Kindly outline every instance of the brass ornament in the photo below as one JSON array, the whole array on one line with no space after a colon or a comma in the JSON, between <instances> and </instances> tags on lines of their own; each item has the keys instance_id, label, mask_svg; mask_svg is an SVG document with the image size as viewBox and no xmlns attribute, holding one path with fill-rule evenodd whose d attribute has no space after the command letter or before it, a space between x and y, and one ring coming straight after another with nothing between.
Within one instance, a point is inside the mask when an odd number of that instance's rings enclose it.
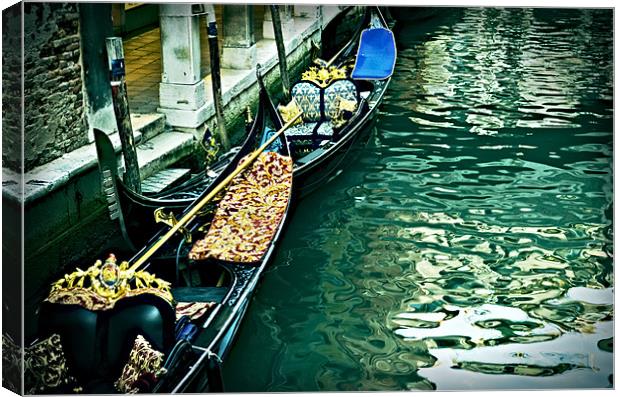
<instances>
[{"instance_id":1,"label":"brass ornament","mask_svg":"<svg viewBox=\"0 0 620 397\"><path fill-rule=\"evenodd\" d=\"M246 125L250 125L252 124L254 120L253 119L252 112L249 106L246 106Z\"/></svg>"},{"instance_id":2,"label":"brass ornament","mask_svg":"<svg viewBox=\"0 0 620 397\"><path fill-rule=\"evenodd\" d=\"M326 67L328 66L328 62L327 61L320 58L315 58L312 63L320 67Z\"/></svg>"},{"instance_id":3,"label":"brass ornament","mask_svg":"<svg viewBox=\"0 0 620 397\"><path fill-rule=\"evenodd\" d=\"M170 288L170 283L154 276L146 271L130 269L127 261L123 261L120 265L117 265L115 256L111 253L104 263L99 259L85 271L78 268L72 273L66 275L54 283L46 300L52 303L69 304L76 304L91 310L108 310L113 308L116 302L122 299L145 294L151 294L161 297L172 305L174 301Z\"/></svg>"},{"instance_id":4,"label":"brass ornament","mask_svg":"<svg viewBox=\"0 0 620 397\"><path fill-rule=\"evenodd\" d=\"M163 223L171 227L171 228L175 226L178 222L173 212L166 214L163 207L154 210L154 218L156 223ZM192 236L188 229L183 226L179 228L179 232L182 233L187 243L192 243Z\"/></svg>"}]
</instances>

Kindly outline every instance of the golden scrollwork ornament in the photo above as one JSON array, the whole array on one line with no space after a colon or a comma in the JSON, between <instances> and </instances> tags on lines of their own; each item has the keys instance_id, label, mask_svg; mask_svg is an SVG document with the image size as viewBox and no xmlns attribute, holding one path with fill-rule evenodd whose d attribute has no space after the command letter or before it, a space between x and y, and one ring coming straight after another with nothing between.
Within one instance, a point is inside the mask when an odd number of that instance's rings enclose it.
<instances>
[{"instance_id":1,"label":"golden scrollwork ornament","mask_svg":"<svg viewBox=\"0 0 620 397\"><path fill-rule=\"evenodd\" d=\"M302 80L311 81L317 84L319 87L324 88L331 84L334 80L347 78L347 73L346 68L338 68L333 66L327 67L316 67L312 66L307 71L302 74Z\"/></svg>"},{"instance_id":2,"label":"golden scrollwork ornament","mask_svg":"<svg viewBox=\"0 0 620 397\"><path fill-rule=\"evenodd\" d=\"M111 310L119 300L143 294L150 294L158 296L174 306L174 300L170 288L170 283L156 277L148 272L129 268L128 262L124 261L118 265L115 255L111 254L105 262L98 260L85 271L78 268L72 273L66 275L54 283L46 300L52 303L69 304L75 304L91 310Z\"/></svg>"}]
</instances>

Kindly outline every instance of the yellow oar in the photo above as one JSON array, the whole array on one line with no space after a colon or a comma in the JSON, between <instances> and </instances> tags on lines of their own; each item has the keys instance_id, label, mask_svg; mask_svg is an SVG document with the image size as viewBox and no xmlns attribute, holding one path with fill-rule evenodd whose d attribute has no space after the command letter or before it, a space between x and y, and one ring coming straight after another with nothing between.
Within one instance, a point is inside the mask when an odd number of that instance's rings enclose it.
<instances>
[{"instance_id":1,"label":"yellow oar","mask_svg":"<svg viewBox=\"0 0 620 397\"><path fill-rule=\"evenodd\" d=\"M189 211L142 255L134 263L129 270L135 270L143 264L168 240L183 226L191 221L201 209L210 201L238 175L254 161L268 146L297 120L303 113L299 113L290 120L279 130L274 134L259 148L255 151L247 158L227 177L219 184L206 196L201 200Z\"/></svg>"},{"instance_id":2,"label":"yellow oar","mask_svg":"<svg viewBox=\"0 0 620 397\"><path fill-rule=\"evenodd\" d=\"M328 61L327 62L319 58L315 59L313 62L318 65L324 68L329 68L332 64L339 56L343 50L342 48L336 55Z\"/></svg>"},{"instance_id":3,"label":"yellow oar","mask_svg":"<svg viewBox=\"0 0 620 397\"><path fill-rule=\"evenodd\" d=\"M343 52L344 48L337 52L327 63L326 66L327 67L331 66L334 61L339 57L342 52Z\"/></svg>"}]
</instances>

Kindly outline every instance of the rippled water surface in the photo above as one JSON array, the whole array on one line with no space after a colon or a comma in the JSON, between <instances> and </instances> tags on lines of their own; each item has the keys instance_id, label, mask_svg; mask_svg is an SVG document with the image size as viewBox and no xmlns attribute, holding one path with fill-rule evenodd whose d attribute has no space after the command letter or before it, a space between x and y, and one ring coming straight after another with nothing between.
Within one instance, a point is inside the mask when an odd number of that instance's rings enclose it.
<instances>
[{"instance_id":1,"label":"rippled water surface","mask_svg":"<svg viewBox=\"0 0 620 397\"><path fill-rule=\"evenodd\" d=\"M397 31L399 55L396 72L367 146L360 145L355 156L341 175L299 203L274 261L254 298L224 372L228 391L268 391L557 388L568 387L604 388L612 386L613 312L612 207L612 14L610 10L446 9L418 11L418 20L403 21Z\"/></svg>"}]
</instances>

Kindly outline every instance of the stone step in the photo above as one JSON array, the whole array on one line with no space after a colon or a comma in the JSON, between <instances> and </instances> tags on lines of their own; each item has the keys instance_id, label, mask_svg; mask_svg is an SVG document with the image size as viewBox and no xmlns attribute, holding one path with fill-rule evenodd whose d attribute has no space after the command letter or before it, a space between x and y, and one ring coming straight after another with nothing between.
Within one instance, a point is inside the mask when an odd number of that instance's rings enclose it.
<instances>
[{"instance_id":1,"label":"stone step","mask_svg":"<svg viewBox=\"0 0 620 397\"><path fill-rule=\"evenodd\" d=\"M168 168L155 173L149 177L142 181L142 194L153 194L161 192L165 189L179 184L190 178L190 169L184 168Z\"/></svg>"},{"instance_id":2,"label":"stone step","mask_svg":"<svg viewBox=\"0 0 620 397\"><path fill-rule=\"evenodd\" d=\"M166 127L166 118L164 114L158 113L131 113L131 123L135 136L138 131L140 134L140 141L143 142L147 141L165 131Z\"/></svg>"},{"instance_id":3,"label":"stone step","mask_svg":"<svg viewBox=\"0 0 620 397\"><path fill-rule=\"evenodd\" d=\"M136 146L141 177L144 181L151 176L163 170L170 168L180 168L174 165L188 156L192 155L195 149L195 140L193 134L174 131L166 131L145 142L143 141Z\"/></svg>"}]
</instances>

